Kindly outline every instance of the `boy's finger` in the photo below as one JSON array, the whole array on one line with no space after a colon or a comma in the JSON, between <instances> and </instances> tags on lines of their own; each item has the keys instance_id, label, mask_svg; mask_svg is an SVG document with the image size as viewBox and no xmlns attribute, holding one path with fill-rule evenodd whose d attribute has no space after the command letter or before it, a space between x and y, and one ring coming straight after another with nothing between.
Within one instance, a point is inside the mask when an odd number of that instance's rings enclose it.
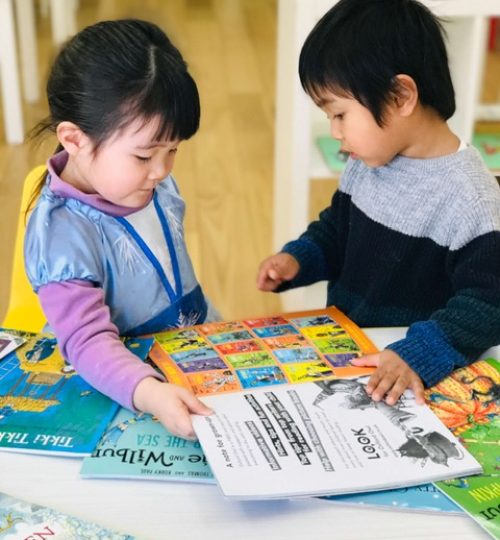
<instances>
[{"instance_id":1,"label":"boy's finger","mask_svg":"<svg viewBox=\"0 0 500 540\"><path fill-rule=\"evenodd\" d=\"M375 371L370 377L366 386L366 390L368 394L371 394L376 387L377 387L379 383L382 378L382 374L378 371Z\"/></svg>"},{"instance_id":2,"label":"boy's finger","mask_svg":"<svg viewBox=\"0 0 500 540\"><path fill-rule=\"evenodd\" d=\"M382 377L377 386L372 392L371 396L374 401L379 401L383 399L388 391L391 389L394 383L395 378L387 373L384 377Z\"/></svg>"},{"instance_id":3,"label":"boy's finger","mask_svg":"<svg viewBox=\"0 0 500 540\"><path fill-rule=\"evenodd\" d=\"M368 355L358 358L353 358L351 361L352 365L359 366L377 366L378 364L378 355Z\"/></svg>"},{"instance_id":4,"label":"boy's finger","mask_svg":"<svg viewBox=\"0 0 500 540\"><path fill-rule=\"evenodd\" d=\"M415 395L416 401L419 404L425 404L425 396L424 387L420 379L416 379L411 385L411 387Z\"/></svg>"},{"instance_id":5,"label":"boy's finger","mask_svg":"<svg viewBox=\"0 0 500 540\"><path fill-rule=\"evenodd\" d=\"M271 268L268 273L268 277L272 280L275 281L281 278L275 268Z\"/></svg>"},{"instance_id":6,"label":"boy's finger","mask_svg":"<svg viewBox=\"0 0 500 540\"><path fill-rule=\"evenodd\" d=\"M409 383L408 379L403 377L399 377L393 386L388 393L385 401L389 405L394 405L398 401L400 397L408 387Z\"/></svg>"}]
</instances>

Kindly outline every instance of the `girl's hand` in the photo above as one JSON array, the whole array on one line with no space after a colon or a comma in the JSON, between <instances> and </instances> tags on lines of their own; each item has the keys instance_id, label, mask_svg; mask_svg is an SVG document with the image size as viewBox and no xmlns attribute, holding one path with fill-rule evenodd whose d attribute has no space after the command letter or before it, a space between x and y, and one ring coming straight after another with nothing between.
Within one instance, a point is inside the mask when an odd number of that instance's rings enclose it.
<instances>
[{"instance_id":1,"label":"girl's hand","mask_svg":"<svg viewBox=\"0 0 500 540\"><path fill-rule=\"evenodd\" d=\"M195 440L196 436L191 421L190 414L209 415L214 412L205 405L189 391L177 385L166 383L152 377L146 377L136 387L133 397L134 406L139 410L151 414L156 417L169 432L176 436L186 439Z\"/></svg>"},{"instance_id":2,"label":"girl's hand","mask_svg":"<svg viewBox=\"0 0 500 540\"><path fill-rule=\"evenodd\" d=\"M260 265L257 277L257 286L259 290L266 291L273 291L285 281L289 281L295 277L299 271L300 267L298 262L292 255L285 253L279 253L265 259Z\"/></svg>"},{"instance_id":3,"label":"girl's hand","mask_svg":"<svg viewBox=\"0 0 500 540\"><path fill-rule=\"evenodd\" d=\"M415 371L413 371L403 359L393 351L386 349L380 353L369 355L360 358L352 359L352 364L356 366L377 366L376 370L371 376L366 387L367 393L371 396L374 401L379 401L385 398L385 402L389 405L394 405L407 388L411 388L415 395L417 404L425 404L424 387L422 381Z\"/></svg>"}]
</instances>

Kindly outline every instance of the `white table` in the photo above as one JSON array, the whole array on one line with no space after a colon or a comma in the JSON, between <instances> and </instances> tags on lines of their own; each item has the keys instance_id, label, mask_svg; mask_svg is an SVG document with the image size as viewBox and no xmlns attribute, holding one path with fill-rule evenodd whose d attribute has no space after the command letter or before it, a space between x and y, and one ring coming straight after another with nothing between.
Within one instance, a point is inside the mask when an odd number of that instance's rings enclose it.
<instances>
[{"instance_id":1,"label":"white table","mask_svg":"<svg viewBox=\"0 0 500 540\"><path fill-rule=\"evenodd\" d=\"M147 481L79 479L80 460L0 452L0 491L56 509L144 539L157 540L181 540L214 539L218 540L249 539L298 540L327 538L333 540L445 540L486 540L490 537L470 518L463 516L450 516L347 508L316 499L264 502L237 502L225 500L216 486ZM403 336L404 328L366 330L378 347ZM489 356L500 359L500 346L488 351Z\"/></svg>"}]
</instances>

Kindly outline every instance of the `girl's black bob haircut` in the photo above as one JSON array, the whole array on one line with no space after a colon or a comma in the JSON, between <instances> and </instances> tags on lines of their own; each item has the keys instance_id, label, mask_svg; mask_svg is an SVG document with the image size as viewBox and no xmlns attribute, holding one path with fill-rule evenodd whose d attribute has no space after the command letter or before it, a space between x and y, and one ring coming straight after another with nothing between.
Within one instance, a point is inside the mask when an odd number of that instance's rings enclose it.
<instances>
[{"instance_id":1,"label":"girl's black bob haircut","mask_svg":"<svg viewBox=\"0 0 500 540\"><path fill-rule=\"evenodd\" d=\"M383 126L385 105L398 93L396 75L405 74L413 78L418 89L420 103L425 107L432 107L444 121L448 120L455 111L455 99L444 39L445 31L440 21L424 6L415 0L341 0L320 19L307 38L302 48L299 61L299 75L303 88L316 102L320 102L324 92L329 91L338 95L353 97L370 110L379 126Z\"/></svg>"},{"instance_id":2,"label":"girl's black bob haircut","mask_svg":"<svg viewBox=\"0 0 500 540\"><path fill-rule=\"evenodd\" d=\"M67 42L55 59L47 84L47 92L50 115L35 128L35 135L48 130L53 132L61 121L71 121L92 139L96 150L111 136L137 119L145 123L153 119L159 119L155 140L184 140L189 138L198 130L200 118L200 105L197 87L187 70L187 66L180 53L160 28L153 23L132 19L99 22L84 29Z\"/></svg>"}]
</instances>

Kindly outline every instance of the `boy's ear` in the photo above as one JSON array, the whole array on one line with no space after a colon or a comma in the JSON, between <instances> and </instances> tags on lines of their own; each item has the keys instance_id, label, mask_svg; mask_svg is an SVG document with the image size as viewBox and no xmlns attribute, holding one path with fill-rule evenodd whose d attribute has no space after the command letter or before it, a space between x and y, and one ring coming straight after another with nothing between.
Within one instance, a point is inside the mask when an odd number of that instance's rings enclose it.
<instances>
[{"instance_id":1,"label":"boy's ear","mask_svg":"<svg viewBox=\"0 0 500 540\"><path fill-rule=\"evenodd\" d=\"M75 155L83 151L88 149L91 144L89 137L74 123L67 121L63 121L57 125L56 131L56 135L60 143L70 155Z\"/></svg>"},{"instance_id":2,"label":"boy's ear","mask_svg":"<svg viewBox=\"0 0 500 540\"><path fill-rule=\"evenodd\" d=\"M408 116L412 114L418 103L419 97L417 86L413 78L408 75L400 74L395 77L396 81L393 99L395 105L398 112L401 116Z\"/></svg>"}]
</instances>

